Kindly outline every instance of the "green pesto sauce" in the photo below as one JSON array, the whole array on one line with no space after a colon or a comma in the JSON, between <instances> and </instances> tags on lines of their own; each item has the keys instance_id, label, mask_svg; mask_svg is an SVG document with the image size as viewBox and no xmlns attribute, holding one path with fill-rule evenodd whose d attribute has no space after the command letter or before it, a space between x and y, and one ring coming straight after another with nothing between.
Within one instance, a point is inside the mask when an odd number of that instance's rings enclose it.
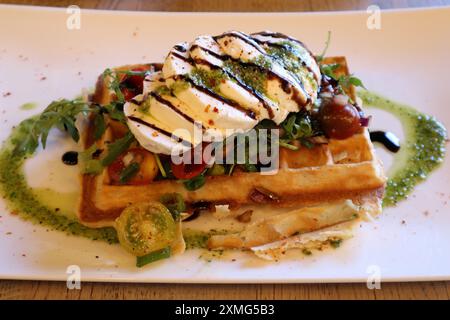
<instances>
[{"instance_id":1,"label":"green pesto sauce","mask_svg":"<svg viewBox=\"0 0 450 320\"><path fill-rule=\"evenodd\" d=\"M164 85L162 86L161 86L155 89L154 92L159 95L171 95L171 91L170 88L165 85Z\"/></svg>"},{"instance_id":2,"label":"green pesto sauce","mask_svg":"<svg viewBox=\"0 0 450 320\"><path fill-rule=\"evenodd\" d=\"M267 53L271 56L277 61L285 68L289 71L299 80L304 84L308 83L313 90L317 90L318 85L314 78L309 71L308 68L303 65L302 59L306 59L305 56L306 53L304 49L293 43L287 41L285 42L281 42L282 46L273 46L266 49Z\"/></svg>"},{"instance_id":3,"label":"green pesto sauce","mask_svg":"<svg viewBox=\"0 0 450 320\"><path fill-rule=\"evenodd\" d=\"M201 248L206 249L209 238L214 235L223 235L229 233L228 231L224 230L210 230L209 232L199 231L190 229L186 229L184 230L183 231L183 237L185 241L186 247L186 249L190 249Z\"/></svg>"},{"instance_id":4,"label":"green pesto sauce","mask_svg":"<svg viewBox=\"0 0 450 320\"><path fill-rule=\"evenodd\" d=\"M30 103L25 103L19 107L21 108L19 109L26 111L34 109L37 107L37 104L32 102L28 102Z\"/></svg>"},{"instance_id":5,"label":"green pesto sauce","mask_svg":"<svg viewBox=\"0 0 450 320\"><path fill-rule=\"evenodd\" d=\"M218 94L220 94L220 84L225 80L227 80L227 77L223 71L219 69L206 70L201 68L194 68L189 75L189 76L195 84L209 89Z\"/></svg>"},{"instance_id":6,"label":"green pesto sauce","mask_svg":"<svg viewBox=\"0 0 450 320\"><path fill-rule=\"evenodd\" d=\"M224 62L224 68L239 79L246 85L250 87L254 90L263 95L267 95L266 92L266 86L267 74L261 71L259 67L251 65L247 65L231 60L227 60L229 61Z\"/></svg>"},{"instance_id":7,"label":"green pesto sauce","mask_svg":"<svg viewBox=\"0 0 450 320\"><path fill-rule=\"evenodd\" d=\"M400 201L406 199L417 184L425 180L433 170L434 170L443 162L445 155L445 145L447 137L447 133L445 127L433 117L422 113L408 106L393 102L374 93L366 91L359 91L358 94L366 106L378 108L390 112L401 120L404 132L406 137L399 152L394 155L394 164L389 175L383 202L383 206L394 206Z\"/></svg>"},{"instance_id":8,"label":"green pesto sauce","mask_svg":"<svg viewBox=\"0 0 450 320\"><path fill-rule=\"evenodd\" d=\"M175 93L176 94L179 92L186 90L190 88L190 84L188 82L181 80L177 80L169 87L170 91Z\"/></svg>"},{"instance_id":9,"label":"green pesto sauce","mask_svg":"<svg viewBox=\"0 0 450 320\"><path fill-rule=\"evenodd\" d=\"M34 189L30 188L23 173L23 165L28 156L21 153L14 152L15 147L23 138L26 127L36 118L30 118L16 127L8 138L4 143L0 151L0 194L5 200L10 211L24 219L40 225L65 232L69 234L86 237L95 240L101 240L111 243L117 243L117 238L116 231L112 228L104 228L94 229L86 227L78 222L71 212L67 212L67 208L63 206L59 207L52 205L45 204L49 198L49 194L45 190Z\"/></svg>"}]
</instances>

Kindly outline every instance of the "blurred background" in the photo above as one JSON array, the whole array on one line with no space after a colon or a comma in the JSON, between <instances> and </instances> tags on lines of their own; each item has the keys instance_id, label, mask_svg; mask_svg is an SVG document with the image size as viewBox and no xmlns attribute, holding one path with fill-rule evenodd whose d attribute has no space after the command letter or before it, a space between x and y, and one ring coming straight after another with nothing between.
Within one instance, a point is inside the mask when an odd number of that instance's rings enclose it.
<instances>
[{"instance_id":1,"label":"blurred background","mask_svg":"<svg viewBox=\"0 0 450 320\"><path fill-rule=\"evenodd\" d=\"M403 8L450 5L450 0L380 0L376 1L362 0L251 0L121 0L46 0L42 1L30 0L0 0L0 3L13 4L65 7L72 5L77 5L83 8L120 10L155 11L199 11L208 12L212 11L261 12L279 11L283 12L290 11L318 11L341 10L365 10L368 6L373 4L378 5L381 9L396 8Z\"/></svg>"}]
</instances>

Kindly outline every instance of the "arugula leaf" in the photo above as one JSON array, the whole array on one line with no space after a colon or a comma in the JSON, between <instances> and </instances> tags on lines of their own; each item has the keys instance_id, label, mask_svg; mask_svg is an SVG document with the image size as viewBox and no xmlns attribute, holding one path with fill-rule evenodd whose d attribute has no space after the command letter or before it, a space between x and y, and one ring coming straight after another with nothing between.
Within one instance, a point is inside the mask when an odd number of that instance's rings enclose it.
<instances>
[{"instance_id":1,"label":"arugula leaf","mask_svg":"<svg viewBox=\"0 0 450 320\"><path fill-rule=\"evenodd\" d=\"M149 72L145 70L144 71L140 71L126 70L119 70L114 72L117 74L124 74L130 76L139 76L144 77Z\"/></svg>"},{"instance_id":2,"label":"arugula leaf","mask_svg":"<svg viewBox=\"0 0 450 320\"><path fill-rule=\"evenodd\" d=\"M128 131L126 135L120 139L119 139L108 145L108 151L105 157L100 160L93 158L93 154L97 151L97 146L94 144L88 149L83 152L82 159L84 163L84 167L83 172L87 174L96 174L100 173L103 168L108 166L121 154L128 149L131 144L136 140L130 131ZM134 172L126 172L126 175L132 174ZM129 170L133 171L136 169L131 167ZM123 177L124 180L128 177Z\"/></svg>"},{"instance_id":3,"label":"arugula leaf","mask_svg":"<svg viewBox=\"0 0 450 320\"><path fill-rule=\"evenodd\" d=\"M122 123L126 123L126 119L124 113L122 109L123 106L120 104L116 102L111 102L111 103L102 107L109 115L111 119L122 122Z\"/></svg>"},{"instance_id":4,"label":"arugula leaf","mask_svg":"<svg viewBox=\"0 0 450 320\"><path fill-rule=\"evenodd\" d=\"M126 183L138 173L140 169L140 167L139 163L133 162L125 168L124 168L120 174L119 178L119 182L122 184Z\"/></svg>"},{"instance_id":5,"label":"arugula leaf","mask_svg":"<svg viewBox=\"0 0 450 320\"><path fill-rule=\"evenodd\" d=\"M299 147L291 144L290 142L293 140L281 140L280 138L279 143L279 145L282 147L286 148L290 150L296 151L299 150Z\"/></svg>"},{"instance_id":6,"label":"arugula leaf","mask_svg":"<svg viewBox=\"0 0 450 320\"><path fill-rule=\"evenodd\" d=\"M109 68L108 68L103 72L102 77L103 81L109 81L108 85L109 89L113 90L119 103L124 103L125 99L120 87L120 80L118 74Z\"/></svg>"},{"instance_id":7,"label":"arugula leaf","mask_svg":"<svg viewBox=\"0 0 450 320\"><path fill-rule=\"evenodd\" d=\"M304 112L298 112L292 114L280 124L284 130L284 132L279 140L279 146L295 151L299 149L299 146L293 143L295 141L299 141L304 147L311 148L315 145L308 139L314 136L320 135L321 133L320 129L317 123L308 113Z\"/></svg>"},{"instance_id":8,"label":"arugula leaf","mask_svg":"<svg viewBox=\"0 0 450 320\"><path fill-rule=\"evenodd\" d=\"M119 139L108 145L108 154L101 160L101 164L105 167L110 165L116 158L126 150L128 149L131 144L136 140L130 131L128 131L125 136Z\"/></svg>"},{"instance_id":9,"label":"arugula leaf","mask_svg":"<svg viewBox=\"0 0 450 320\"><path fill-rule=\"evenodd\" d=\"M25 120L19 125L19 129L21 134L24 138L19 141L13 141L16 146L13 152L15 156L16 155L21 155L32 154L37 148L39 144L39 139L38 141L39 135L35 131L35 123L36 121L34 117L29 119Z\"/></svg>"},{"instance_id":10,"label":"arugula leaf","mask_svg":"<svg viewBox=\"0 0 450 320\"><path fill-rule=\"evenodd\" d=\"M324 64L320 65L321 73L326 75L336 80L337 80L338 77L336 76L334 72L340 67L340 65L336 63L332 63L334 64Z\"/></svg>"},{"instance_id":11,"label":"arugula leaf","mask_svg":"<svg viewBox=\"0 0 450 320\"><path fill-rule=\"evenodd\" d=\"M92 111L88 103L79 99L71 100L62 99L62 100L52 102L39 116L25 127L27 131L26 138L19 144L15 150L16 153L33 154L39 145L39 139L44 149L46 147L49 131L55 127L60 129L60 130L68 132L77 143L79 139L79 132L75 125L76 116L81 113L86 115Z\"/></svg>"},{"instance_id":12,"label":"arugula leaf","mask_svg":"<svg viewBox=\"0 0 450 320\"><path fill-rule=\"evenodd\" d=\"M146 73L143 71L114 71L108 68L102 73L103 81L108 82L108 88L114 91L116 99L110 102L110 104L103 106L103 110L105 110L113 120L119 121L126 124L126 119L123 110L123 106L125 102L125 98L122 92L121 87L121 80L118 74L135 75L143 75Z\"/></svg>"},{"instance_id":13,"label":"arugula leaf","mask_svg":"<svg viewBox=\"0 0 450 320\"><path fill-rule=\"evenodd\" d=\"M96 113L94 119L94 129L95 127L94 133L94 137L95 141L99 140L102 136L104 133L106 129L106 125L105 120L103 114L99 113Z\"/></svg>"},{"instance_id":14,"label":"arugula leaf","mask_svg":"<svg viewBox=\"0 0 450 320\"><path fill-rule=\"evenodd\" d=\"M348 75L344 75L338 76L334 73L340 66L341 65L334 63L336 64L324 64L320 66L321 72L325 75L330 77L337 81L339 86L343 89L347 89L352 85L357 87L361 87L365 89L363 82L352 74Z\"/></svg>"},{"instance_id":15,"label":"arugula leaf","mask_svg":"<svg viewBox=\"0 0 450 320\"><path fill-rule=\"evenodd\" d=\"M200 188L205 184L206 180L204 174L205 173L202 173L195 177L188 180L184 181L184 185L187 190L192 191L196 190Z\"/></svg>"},{"instance_id":16,"label":"arugula leaf","mask_svg":"<svg viewBox=\"0 0 450 320\"><path fill-rule=\"evenodd\" d=\"M313 136L314 132L312 125L311 120L308 115L304 114L297 113L290 116L281 124L285 132L282 138L296 140Z\"/></svg>"},{"instance_id":17,"label":"arugula leaf","mask_svg":"<svg viewBox=\"0 0 450 320\"><path fill-rule=\"evenodd\" d=\"M366 89L364 85L360 79L351 74L351 75L346 76L342 76L338 78L338 81L340 85L344 88L348 88L352 85L356 87L361 87L365 89Z\"/></svg>"},{"instance_id":18,"label":"arugula leaf","mask_svg":"<svg viewBox=\"0 0 450 320\"><path fill-rule=\"evenodd\" d=\"M94 155L97 151L97 145L94 143L92 146L82 152L79 153L79 158L82 165L82 173L87 174L98 174L102 171L103 167L101 164L100 160L96 159L94 159Z\"/></svg>"}]
</instances>

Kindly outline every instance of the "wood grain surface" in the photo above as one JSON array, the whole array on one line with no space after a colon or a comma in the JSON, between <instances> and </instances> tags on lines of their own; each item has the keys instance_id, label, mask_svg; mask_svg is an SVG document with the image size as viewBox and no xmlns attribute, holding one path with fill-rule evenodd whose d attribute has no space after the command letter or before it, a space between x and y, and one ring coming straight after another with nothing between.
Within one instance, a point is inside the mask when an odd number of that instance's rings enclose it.
<instances>
[{"instance_id":1,"label":"wood grain surface","mask_svg":"<svg viewBox=\"0 0 450 320\"><path fill-rule=\"evenodd\" d=\"M202 299L450 299L450 282L387 283L383 283L380 290L368 290L365 284L307 284L223 285L145 284L86 283L82 283L81 290L67 290L66 283L60 282L32 281L18 281L0 280L0 299L191 299L195 300ZM221 0L217 1L205 0L129 0L125 1L113 0L73 0L35 1L31 0L5 1L0 0L0 3L65 7L72 4L76 4L83 8L109 9L116 10L165 11L314 11L366 9L369 4L376 4L383 8L399 8L450 5L450 0L380 0L376 1L356 0L343 1L339 0L306 0L302 1L288 0Z\"/></svg>"}]
</instances>

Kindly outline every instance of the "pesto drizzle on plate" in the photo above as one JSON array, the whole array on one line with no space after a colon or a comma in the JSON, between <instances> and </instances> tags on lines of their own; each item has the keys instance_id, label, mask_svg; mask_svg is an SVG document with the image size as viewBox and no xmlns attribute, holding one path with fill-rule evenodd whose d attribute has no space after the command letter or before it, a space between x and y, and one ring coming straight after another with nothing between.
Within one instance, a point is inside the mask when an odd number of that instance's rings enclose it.
<instances>
[{"instance_id":1,"label":"pesto drizzle on plate","mask_svg":"<svg viewBox=\"0 0 450 320\"><path fill-rule=\"evenodd\" d=\"M114 228L99 228L97 229L89 228L81 224L74 218L70 218L68 213L58 212L46 205L40 202L33 191L28 185L25 177L23 173L23 164L29 155L23 152L15 152L17 146L23 139L29 127L33 125L37 118L33 117L22 122L14 129L9 137L4 143L0 152L0 194L6 201L9 210L20 217L31 222L57 230L63 231L69 234L86 237L95 240L102 240L110 243L114 243L118 242L116 232Z\"/></svg>"},{"instance_id":2,"label":"pesto drizzle on plate","mask_svg":"<svg viewBox=\"0 0 450 320\"><path fill-rule=\"evenodd\" d=\"M445 155L445 145L447 137L447 132L444 126L437 120L433 117L422 113L408 106L391 101L381 96L371 92L362 90L358 92L358 96L363 100L365 106L374 107L390 112L402 122L403 129L405 133L405 140L399 152L394 155L394 166L387 183L383 202L383 206L387 207L396 205L400 201L406 199L413 190L415 186L426 179L430 174L434 170L443 162Z\"/></svg>"}]
</instances>

